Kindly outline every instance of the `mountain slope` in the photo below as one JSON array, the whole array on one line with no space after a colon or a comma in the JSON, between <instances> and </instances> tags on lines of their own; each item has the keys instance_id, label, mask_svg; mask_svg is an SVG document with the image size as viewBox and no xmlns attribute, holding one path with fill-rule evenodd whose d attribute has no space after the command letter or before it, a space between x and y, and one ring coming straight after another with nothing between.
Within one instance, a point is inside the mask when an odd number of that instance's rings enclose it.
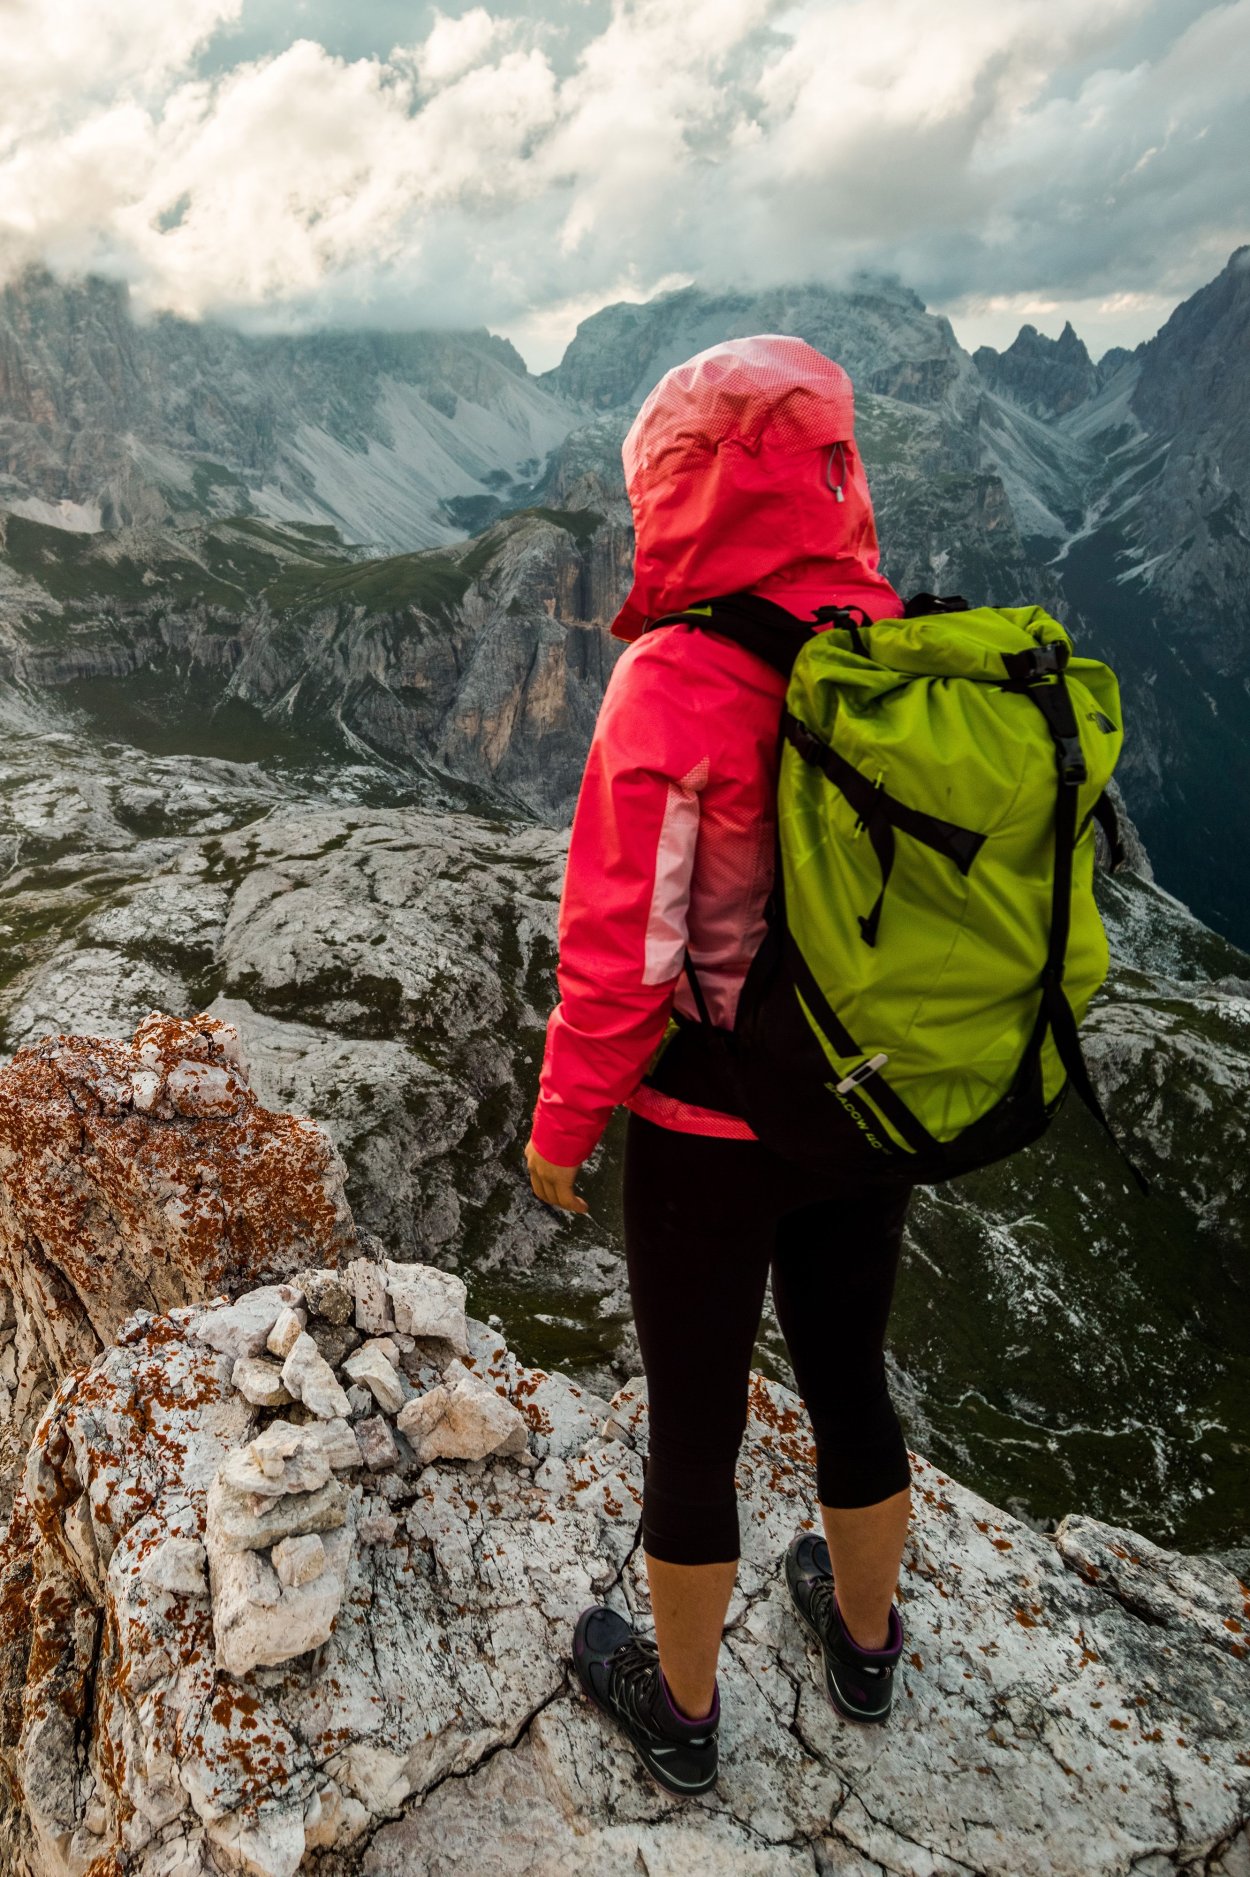
<instances>
[{"instance_id":1,"label":"mountain slope","mask_svg":"<svg viewBox=\"0 0 1250 1877\"><path fill-rule=\"evenodd\" d=\"M253 339L223 327L162 316L143 326L131 319L125 288L93 278L69 287L33 272L0 292L0 505L32 518L86 531L167 520L180 515L252 513L279 520L334 525L351 541L411 549L458 538L464 531L457 504L494 506L498 490L533 478L574 419L565 406L533 381L510 344L487 333L325 333Z\"/></svg>"}]
</instances>

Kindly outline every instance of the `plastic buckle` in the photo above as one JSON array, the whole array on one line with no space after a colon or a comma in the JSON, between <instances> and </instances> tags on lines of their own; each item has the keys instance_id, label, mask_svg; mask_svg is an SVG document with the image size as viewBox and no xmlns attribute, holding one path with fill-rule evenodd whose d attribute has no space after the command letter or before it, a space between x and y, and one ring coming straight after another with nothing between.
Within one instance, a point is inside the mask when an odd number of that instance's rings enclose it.
<instances>
[{"instance_id":1,"label":"plastic buckle","mask_svg":"<svg viewBox=\"0 0 1250 1877\"><path fill-rule=\"evenodd\" d=\"M1079 737L1058 737L1056 741L1057 756L1060 778L1065 786L1080 786L1088 780L1088 769Z\"/></svg>"}]
</instances>

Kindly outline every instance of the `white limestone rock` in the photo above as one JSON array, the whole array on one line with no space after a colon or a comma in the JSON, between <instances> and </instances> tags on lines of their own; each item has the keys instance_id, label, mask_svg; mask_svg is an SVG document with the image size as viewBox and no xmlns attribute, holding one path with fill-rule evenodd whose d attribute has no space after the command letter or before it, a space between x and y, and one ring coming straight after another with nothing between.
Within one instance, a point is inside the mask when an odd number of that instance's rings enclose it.
<instances>
[{"instance_id":1,"label":"white limestone rock","mask_svg":"<svg viewBox=\"0 0 1250 1877\"><path fill-rule=\"evenodd\" d=\"M407 1265L385 1260L384 1268L396 1326L402 1332L418 1338L433 1338L447 1341L459 1356L469 1353L466 1311L467 1290L464 1282L453 1274L428 1265Z\"/></svg>"},{"instance_id":2,"label":"white limestone rock","mask_svg":"<svg viewBox=\"0 0 1250 1877\"><path fill-rule=\"evenodd\" d=\"M156 1589L180 1596L203 1596L208 1594L207 1555L203 1543L196 1537L171 1534L143 1559L137 1571L141 1581Z\"/></svg>"},{"instance_id":3,"label":"white limestone rock","mask_svg":"<svg viewBox=\"0 0 1250 1877\"><path fill-rule=\"evenodd\" d=\"M232 1384L253 1405L269 1408L289 1405L292 1397L283 1384L280 1366L258 1357L242 1356L235 1361L231 1376Z\"/></svg>"},{"instance_id":4,"label":"white limestone rock","mask_svg":"<svg viewBox=\"0 0 1250 1877\"><path fill-rule=\"evenodd\" d=\"M290 1307L283 1309L275 1321L268 1335L265 1346L269 1353L283 1362L306 1327L307 1311L301 1307Z\"/></svg>"},{"instance_id":5,"label":"white limestone rock","mask_svg":"<svg viewBox=\"0 0 1250 1877\"><path fill-rule=\"evenodd\" d=\"M346 1418L349 1412L347 1396L310 1335L304 1330L296 1339L283 1365L282 1381L291 1394L313 1413L323 1419Z\"/></svg>"},{"instance_id":6,"label":"white limestone rock","mask_svg":"<svg viewBox=\"0 0 1250 1877\"><path fill-rule=\"evenodd\" d=\"M341 1481L334 1479L315 1492L266 1498L232 1487L219 1473L207 1492L206 1544L211 1558L216 1548L234 1551L266 1549L288 1537L331 1530L346 1524L350 1495Z\"/></svg>"},{"instance_id":7,"label":"white limestone rock","mask_svg":"<svg viewBox=\"0 0 1250 1877\"><path fill-rule=\"evenodd\" d=\"M319 1534L307 1534L283 1540L273 1548L271 1560L278 1579L284 1588L298 1588L320 1575L326 1564L326 1552L324 1542Z\"/></svg>"},{"instance_id":8,"label":"white limestone rock","mask_svg":"<svg viewBox=\"0 0 1250 1877\"><path fill-rule=\"evenodd\" d=\"M293 1659L323 1644L330 1635L342 1601L351 1548L351 1532L345 1527L316 1540L324 1547L322 1568L312 1580L284 1586L274 1565L256 1551L209 1550L217 1665L232 1676L244 1676L256 1666L273 1666Z\"/></svg>"},{"instance_id":9,"label":"white limestone rock","mask_svg":"<svg viewBox=\"0 0 1250 1877\"><path fill-rule=\"evenodd\" d=\"M342 1373L353 1382L367 1387L383 1412L393 1415L398 1414L405 1401L405 1390L396 1369L378 1344L372 1343L361 1347L348 1356L342 1366Z\"/></svg>"},{"instance_id":10,"label":"white limestone rock","mask_svg":"<svg viewBox=\"0 0 1250 1877\"><path fill-rule=\"evenodd\" d=\"M237 1491L269 1498L287 1494L315 1493L327 1484L331 1476L329 1458L316 1430L280 1420L274 1422L239 1452L231 1455L220 1472L224 1483Z\"/></svg>"},{"instance_id":11,"label":"white limestone rock","mask_svg":"<svg viewBox=\"0 0 1250 1877\"><path fill-rule=\"evenodd\" d=\"M259 1356L274 1325L284 1310L299 1302L299 1293L292 1285L281 1284L261 1287L246 1293L234 1303L203 1312L196 1323L194 1332L198 1340L233 1358Z\"/></svg>"},{"instance_id":12,"label":"white limestone rock","mask_svg":"<svg viewBox=\"0 0 1250 1877\"><path fill-rule=\"evenodd\" d=\"M314 1865L332 1877L601 1877L634 1866L681 1877L859 1877L980 1871L991 1877L1162 1877L1171 1870L1244 1877L1250 1797L1250 1689L1242 1586L1208 1560L1182 1559L1093 1520L1071 1518L1054 1538L1035 1532L914 1458L915 1514L901 1573L906 1649L895 1713L885 1731L849 1727L828 1709L816 1651L794 1617L777 1564L788 1539L815 1515L812 1452L796 1397L755 1376L739 1468L743 1559L721 1666L725 1780L693 1808L659 1794L566 1676L568 1636L580 1610L600 1596L648 1628L646 1577L634 1545L648 1424L641 1392L628 1388L607 1408L561 1377L523 1369L498 1338L474 1345L475 1378L454 1366L438 1386L542 1408L532 1438L550 1443L540 1476L493 1456L272 1496L235 1492L221 1475L255 1430L250 1406L229 1386L233 1360L209 1350L175 1314L139 1322L85 1374L68 1379L45 1413L0 1555L0 1606L30 1614L6 1642L12 1763L25 1805L8 1854L23 1877L79 1877L94 1865L145 1877L287 1876ZM159 1590L150 1579L203 1524L213 1600ZM354 1432L332 1421L299 1430L336 1446ZM283 1545L318 1532L326 1564L302 1582L316 1547ZM584 1431L593 1416L629 1440Z\"/></svg>"},{"instance_id":13,"label":"white limestone rock","mask_svg":"<svg viewBox=\"0 0 1250 1877\"><path fill-rule=\"evenodd\" d=\"M382 1335L395 1328L395 1318L385 1274L381 1266L372 1260L362 1258L351 1261L346 1267L344 1275L353 1292L355 1303L355 1321L357 1328L374 1335Z\"/></svg>"},{"instance_id":14,"label":"white limestone rock","mask_svg":"<svg viewBox=\"0 0 1250 1877\"><path fill-rule=\"evenodd\" d=\"M362 1463L359 1442L350 1423L340 1418L310 1424L303 1430L310 1438L315 1439L330 1467L338 1472L359 1467Z\"/></svg>"},{"instance_id":15,"label":"white limestone rock","mask_svg":"<svg viewBox=\"0 0 1250 1877\"><path fill-rule=\"evenodd\" d=\"M490 1455L518 1455L526 1451L527 1427L516 1405L457 1362L449 1363L443 1384L408 1403L399 1416L397 1423L423 1465L440 1458L478 1460Z\"/></svg>"}]
</instances>

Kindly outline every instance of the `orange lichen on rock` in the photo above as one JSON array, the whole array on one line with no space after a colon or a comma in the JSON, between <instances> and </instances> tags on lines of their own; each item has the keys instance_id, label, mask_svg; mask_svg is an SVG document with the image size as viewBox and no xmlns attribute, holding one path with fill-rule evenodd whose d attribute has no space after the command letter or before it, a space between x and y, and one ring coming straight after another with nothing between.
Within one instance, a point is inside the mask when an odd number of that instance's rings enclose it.
<instances>
[{"instance_id":1,"label":"orange lichen on rock","mask_svg":"<svg viewBox=\"0 0 1250 1877\"><path fill-rule=\"evenodd\" d=\"M24 1345L42 1355L20 1382L7 1435L15 1457L30 1438L37 1413L59 1377L92 1361L136 1311L152 1313L290 1274L305 1266L345 1263L357 1248L340 1159L323 1128L307 1118L266 1110L250 1088L235 1026L206 1015L182 1020L152 1012L129 1041L56 1034L20 1051L0 1073L0 1293L9 1290Z\"/></svg>"}]
</instances>

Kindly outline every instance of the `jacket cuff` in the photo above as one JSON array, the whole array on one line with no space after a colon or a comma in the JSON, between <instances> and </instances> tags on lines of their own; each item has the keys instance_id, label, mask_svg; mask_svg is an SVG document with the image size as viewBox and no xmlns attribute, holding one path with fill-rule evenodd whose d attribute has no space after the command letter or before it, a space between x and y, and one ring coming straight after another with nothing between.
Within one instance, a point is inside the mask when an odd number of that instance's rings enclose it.
<instances>
[{"instance_id":1,"label":"jacket cuff","mask_svg":"<svg viewBox=\"0 0 1250 1877\"><path fill-rule=\"evenodd\" d=\"M536 1151L545 1159L557 1166L579 1166L589 1157L597 1145L602 1133L602 1126L553 1116L541 1099L534 1113L531 1136Z\"/></svg>"}]
</instances>

